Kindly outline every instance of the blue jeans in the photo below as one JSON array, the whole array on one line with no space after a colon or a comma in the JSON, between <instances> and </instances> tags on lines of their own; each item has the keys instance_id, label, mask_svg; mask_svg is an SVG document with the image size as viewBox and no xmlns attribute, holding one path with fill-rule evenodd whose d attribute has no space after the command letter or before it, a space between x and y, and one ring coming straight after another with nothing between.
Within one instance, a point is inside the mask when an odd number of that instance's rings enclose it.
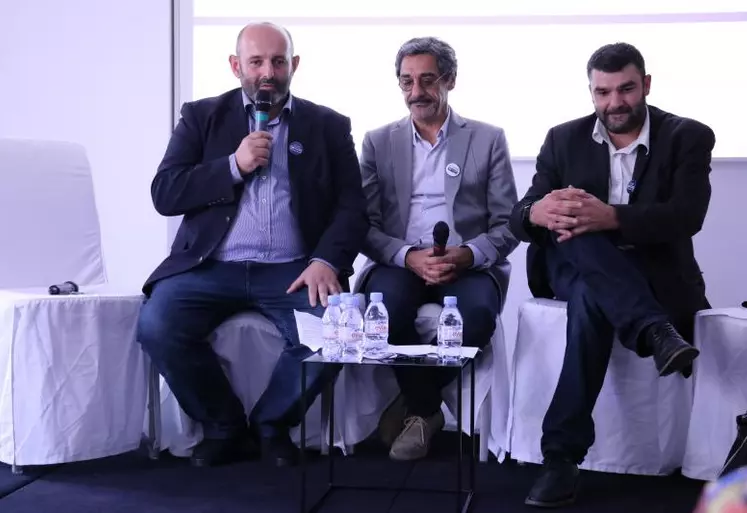
<instances>
[{"instance_id":1,"label":"blue jeans","mask_svg":"<svg viewBox=\"0 0 747 513\"><path fill-rule=\"evenodd\" d=\"M638 262L635 250L621 251L612 238L602 233L590 233L546 248L548 272L553 290L559 300L567 301L567 318L566 347L562 369L555 392L543 422L542 451L545 458L559 458L581 463L595 439L592 412L604 381L616 332L622 345L642 356L648 355L642 344L641 334L651 324L668 320L667 316L655 298Z\"/></svg>"},{"instance_id":2,"label":"blue jeans","mask_svg":"<svg viewBox=\"0 0 747 513\"><path fill-rule=\"evenodd\" d=\"M420 344L421 340L414 327L418 309L425 303L443 304L443 296L457 296L458 308L464 320L463 341L465 346L485 347L490 341L496 326L495 319L501 309L502 298L496 285L487 273L470 270L466 271L454 282L435 286L428 285L418 276L406 268L379 265L373 269L364 286L365 292L382 292L384 301L389 314L389 343L393 345L407 345ZM442 389L458 377L458 369L410 366L395 366L393 370L410 414L428 418L439 411L442 403Z\"/></svg>"},{"instance_id":3,"label":"blue jeans","mask_svg":"<svg viewBox=\"0 0 747 513\"><path fill-rule=\"evenodd\" d=\"M324 310L322 306L311 308L306 288L291 294L285 294L288 287L306 267L306 261L276 264L207 261L200 266L188 272L167 278L156 283L141 309L138 327L138 341L168 384L185 413L203 426L205 438L221 439L236 436L246 431L247 421L243 405L233 391L216 355L206 340L207 336L229 317L242 311L256 310L273 322L285 340L285 346L267 387L249 417L263 437L274 437L299 423L304 412L300 410L301 388L300 379L301 361L312 353L307 347L300 345L293 310L305 311L321 317ZM334 379L330 369L323 370L321 366L310 366L307 375L308 394L307 405L311 404L329 378Z\"/></svg>"}]
</instances>

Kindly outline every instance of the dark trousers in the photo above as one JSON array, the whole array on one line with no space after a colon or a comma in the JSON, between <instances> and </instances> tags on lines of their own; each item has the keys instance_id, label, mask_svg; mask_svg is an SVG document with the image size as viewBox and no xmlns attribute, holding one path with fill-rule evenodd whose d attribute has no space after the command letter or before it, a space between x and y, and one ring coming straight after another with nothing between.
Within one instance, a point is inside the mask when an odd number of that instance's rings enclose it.
<instances>
[{"instance_id":1,"label":"dark trousers","mask_svg":"<svg viewBox=\"0 0 747 513\"><path fill-rule=\"evenodd\" d=\"M414 327L418 308L427 303L443 304L443 296L457 296L457 306L464 320L463 341L465 346L484 347L490 340L495 329L495 319L501 309L501 297L497 287L489 275L482 272L468 271L452 283L435 286L428 285L419 277L407 269L380 265L373 269L364 286L365 293L382 292L385 305L389 314L389 343L393 345L414 345L422 343ZM458 370L443 368L394 367L396 378L407 405L409 414L424 417L431 416L439 411L442 401L441 390L457 376Z\"/></svg>"},{"instance_id":2,"label":"dark trousers","mask_svg":"<svg viewBox=\"0 0 747 513\"><path fill-rule=\"evenodd\" d=\"M625 347L642 355L647 353L640 340L643 329L656 322L667 320L666 314L655 298L647 280L640 270L634 250L621 251L606 234L593 233L576 237L562 243L555 242L546 249L548 272L556 298L567 302L567 342L562 371L552 400L543 422L542 452L545 458L564 458L580 463L595 440L592 412L605 378L615 333Z\"/></svg>"},{"instance_id":3,"label":"dark trousers","mask_svg":"<svg viewBox=\"0 0 747 513\"><path fill-rule=\"evenodd\" d=\"M256 310L273 322L285 340L285 347L273 371L267 388L251 413L251 421L256 423L262 436L271 437L286 432L289 427L297 425L304 413L300 408L300 361L313 353L305 346L300 345L293 310L306 311L322 317L324 309L320 305L311 309L306 288L290 295L285 292L307 265L302 261L278 264L207 261L198 268L157 282L141 309L138 327L138 340L168 384L186 414L203 425L205 438L228 438L244 432L248 425L243 405L233 391L216 355L205 338L230 316L243 311ZM322 371L322 366L312 366L307 373L308 390L307 405L311 405L332 371ZM251 372L251 362L247 362L247 372Z\"/></svg>"}]
</instances>

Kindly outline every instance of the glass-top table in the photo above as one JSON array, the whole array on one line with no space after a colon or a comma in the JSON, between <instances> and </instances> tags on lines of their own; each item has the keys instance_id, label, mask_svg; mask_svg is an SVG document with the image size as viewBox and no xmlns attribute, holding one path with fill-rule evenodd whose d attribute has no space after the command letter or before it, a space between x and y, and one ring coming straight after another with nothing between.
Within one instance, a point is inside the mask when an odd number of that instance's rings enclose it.
<instances>
[{"instance_id":1,"label":"glass-top table","mask_svg":"<svg viewBox=\"0 0 747 513\"><path fill-rule=\"evenodd\" d=\"M339 367L368 365L392 367L402 366L415 367L440 367L458 369L457 386L457 410L456 415L457 429L460 434L455 462L457 475L455 488L440 487L426 488L407 487L403 484L395 487L340 484L335 481L334 464L334 381L327 384L322 394L322 437L327 432L329 449L328 462L328 485L323 495L307 508L306 490L307 468L304 454L306 447L306 415L302 416L300 439L301 498L300 511L306 513L318 511L322 507L324 502L334 491L342 489L353 490L408 491L455 494L456 498L456 512L467 513L471 506L474 495L476 456L476 445L474 437L475 421L475 358L467 356L446 360L439 358L433 345L433 351L426 354L414 355L393 353L381 358L364 358L360 361L343 359L326 359L319 350L302 361L301 383L302 411L306 411L307 372L310 365L335 366ZM464 375L466 370L470 374L469 392L469 448L467 459L469 470L466 486L463 481L464 452L463 439L462 402ZM465 353L472 348L464 348Z\"/></svg>"}]
</instances>

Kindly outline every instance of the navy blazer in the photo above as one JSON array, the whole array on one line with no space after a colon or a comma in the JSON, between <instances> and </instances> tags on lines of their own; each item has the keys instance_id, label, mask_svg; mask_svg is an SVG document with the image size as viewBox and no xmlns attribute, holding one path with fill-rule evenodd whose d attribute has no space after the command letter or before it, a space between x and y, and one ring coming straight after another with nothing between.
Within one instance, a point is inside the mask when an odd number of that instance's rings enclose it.
<instances>
[{"instance_id":1,"label":"navy blazer","mask_svg":"<svg viewBox=\"0 0 747 513\"><path fill-rule=\"evenodd\" d=\"M701 230L711 197L710 166L716 136L709 127L694 120L677 116L649 105L650 125L649 153L639 147L633 177L635 185L628 204L615 206L620 226L617 235L622 242L635 247L645 273L657 298L670 315L684 337L690 338L695 311L709 307L702 274L694 255L692 237ZM593 114L552 128L548 133L537 159L536 173L527 194L513 209L511 220L512 231L519 239L530 243L527 253L527 270L530 289L536 297L554 297L547 275L543 247L548 242L549 232L541 228L528 229L523 223L523 206L538 200L551 191L571 185L583 189L608 203L610 166L608 146L595 142L591 137L597 115Z\"/></svg>"},{"instance_id":2,"label":"navy blazer","mask_svg":"<svg viewBox=\"0 0 747 513\"><path fill-rule=\"evenodd\" d=\"M184 216L172 246L170 254L146 281L142 291L147 295L156 281L190 270L211 256L226 235L237 210L245 183L235 184L230 170L229 157L248 133L248 124L240 88L221 95L184 104L181 111L181 118L174 131L151 187L152 198L156 211L165 216ZM295 97L288 129L288 142L301 142L304 150L300 155L288 152L292 212L298 221L307 258L320 258L340 270L341 285L346 286L348 277L352 274L352 265L360 250L369 227L358 160L352 138L350 119L328 108Z\"/></svg>"}]
</instances>

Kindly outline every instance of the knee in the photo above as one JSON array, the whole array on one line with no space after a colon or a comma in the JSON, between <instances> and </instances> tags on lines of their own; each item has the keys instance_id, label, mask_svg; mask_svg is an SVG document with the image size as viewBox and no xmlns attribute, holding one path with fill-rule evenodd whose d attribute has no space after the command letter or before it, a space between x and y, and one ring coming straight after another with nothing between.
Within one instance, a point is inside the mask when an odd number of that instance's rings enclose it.
<instances>
[{"instance_id":1,"label":"knee","mask_svg":"<svg viewBox=\"0 0 747 513\"><path fill-rule=\"evenodd\" d=\"M169 350L170 346L178 345L182 328L182 323L177 322L174 315L169 313L169 306L168 299L156 296L152 296L142 304L139 314L136 333L137 339L145 352L154 357L154 353L159 354Z\"/></svg>"},{"instance_id":2,"label":"knee","mask_svg":"<svg viewBox=\"0 0 747 513\"><path fill-rule=\"evenodd\" d=\"M166 322L160 313L156 302L151 299L147 299L143 304L140 309L137 327L137 340L141 345L145 351L149 353L166 339L170 330Z\"/></svg>"}]
</instances>

